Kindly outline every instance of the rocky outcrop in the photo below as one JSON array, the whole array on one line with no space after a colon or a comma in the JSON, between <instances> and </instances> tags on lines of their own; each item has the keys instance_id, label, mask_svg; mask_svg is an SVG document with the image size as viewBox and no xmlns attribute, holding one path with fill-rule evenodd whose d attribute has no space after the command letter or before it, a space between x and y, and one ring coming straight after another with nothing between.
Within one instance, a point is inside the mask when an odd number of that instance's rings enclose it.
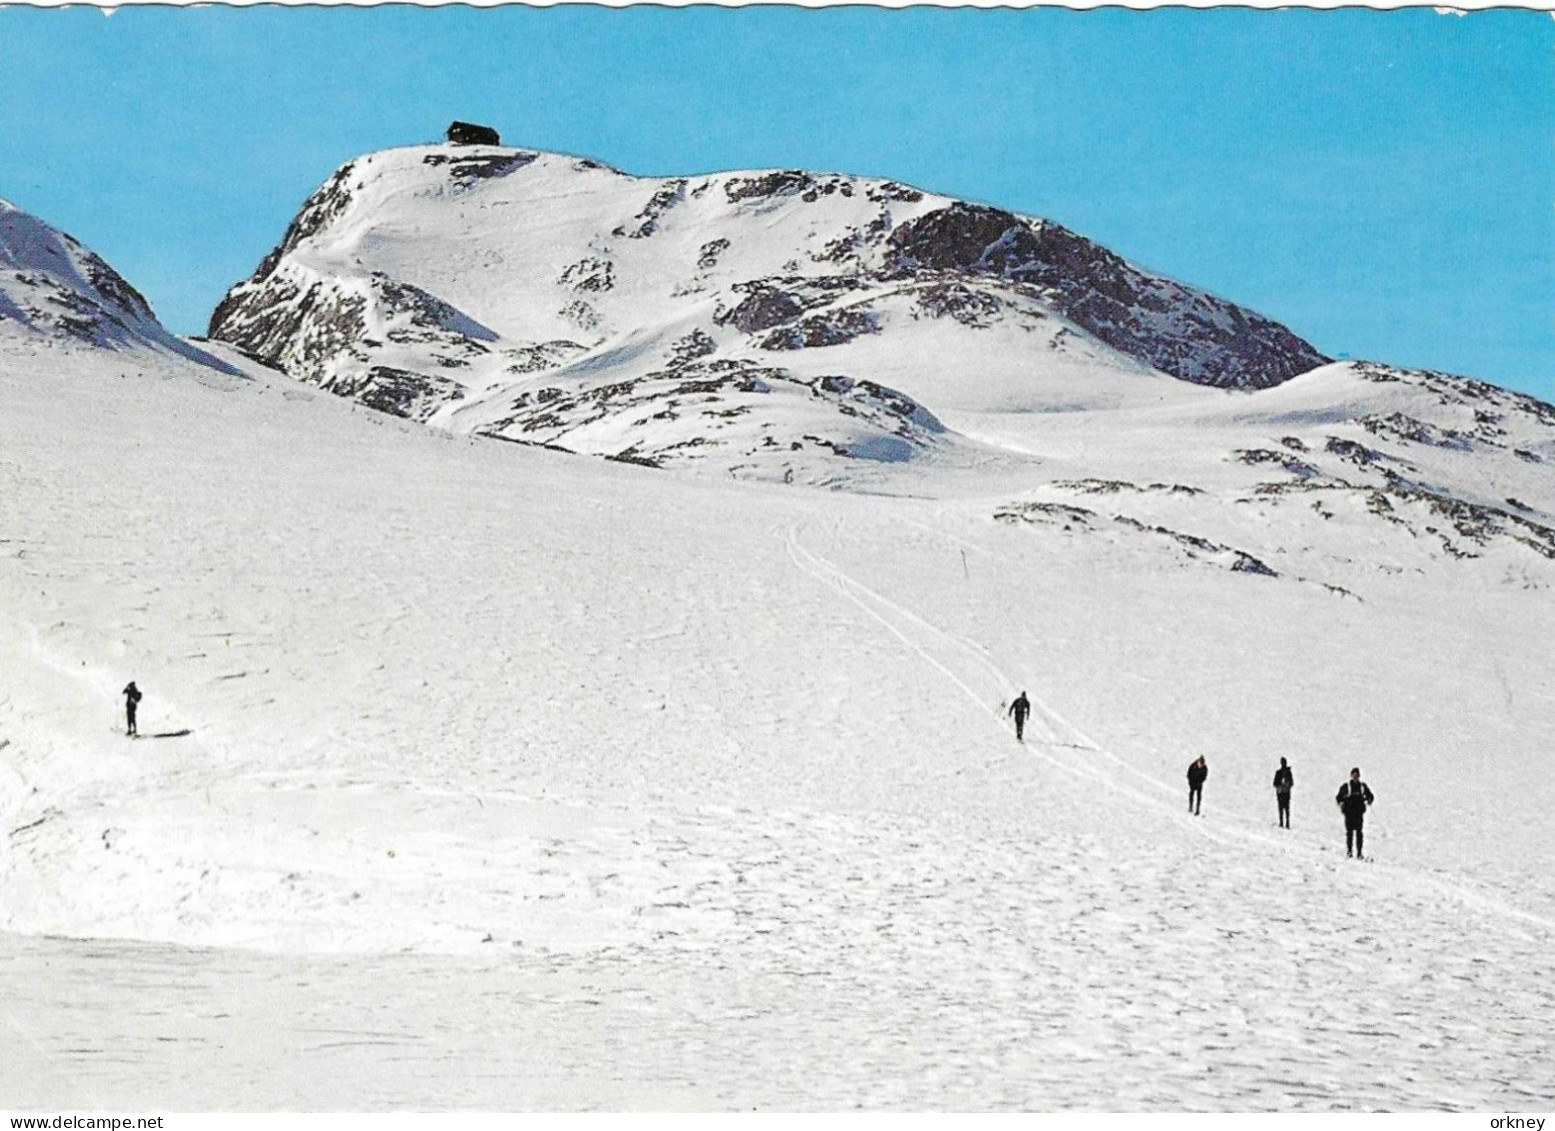
<instances>
[{"instance_id":1,"label":"rocky outcrop","mask_svg":"<svg viewBox=\"0 0 1555 1131\"><path fill-rule=\"evenodd\" d=\"M262 289L234 288L213 315L210 336L236 346L250 357L348 396L368 387L367 369L375 367L390 375L401 394L414 368L458 369L491 352L498 334L424 290L376 272L364 280L341 280L291 263L265 280ZM415 354L420 366L386 365L377 356L384 350ZM440 378L426 396L453 400L458 385Z\"/></svg>"},{"instance_id":2,"label":"rocky outcrop","mask_svg":"<svg viewBox=\"0 0 1555 1131\"><path fill-rule=\"evenodd\" d=\"M901 224L891 232L888 243L894 253L888 265L894 273L915 274L923 270L977 273L1012 274L1011 269L1035 260L1037 247L1035 234L1020 218L1011 213L976 204L957 202Z\"/></svg>"},{"instance_id":3,"label":"rocky outcrop","mask_svg":"<svg viewBox=\"0 0 1555 1131\"><path fill-rule=\"evenodd\" d=\"M1327 362L1327 358L1282 326L1247 309L1142 271L1104 248L1054 223L1030 220L987 206L957 202L900 224L889 236L891 274L916 276L928 272L997 276L1041 286L1058 312L1120 352L1142 359L1157 369L1193 383L1230 388L1253 389L1273 386Z\"/></svg>"}]
</instances>

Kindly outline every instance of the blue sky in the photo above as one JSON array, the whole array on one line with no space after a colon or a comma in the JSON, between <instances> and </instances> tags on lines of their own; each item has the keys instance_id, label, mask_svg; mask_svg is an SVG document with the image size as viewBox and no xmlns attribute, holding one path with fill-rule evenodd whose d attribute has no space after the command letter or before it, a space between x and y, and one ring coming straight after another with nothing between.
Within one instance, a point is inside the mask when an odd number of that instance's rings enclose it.
<instances>
[{"instance_id":1,"label":"blue sky","mask_svg":"<svg viewBox=\"0 0 1555 1131\"><path fill-rule=\"evenodd\" d=\"M778 165L879 175L1057 220L1141 264L1261 310L1328 352L1462 372L1555 399L1555 22L1546 12L1492 11L1451 18L1428 11L1163 11L568 8L226 8L0 9L0 194L94 246L146 294L171 329L198 333L225 287L250 273L304 199L341 162L371 149L436 140L451 117L492 123L508 143L592 155L630 172L656 175Z\"/></svg>"}]
</instances>

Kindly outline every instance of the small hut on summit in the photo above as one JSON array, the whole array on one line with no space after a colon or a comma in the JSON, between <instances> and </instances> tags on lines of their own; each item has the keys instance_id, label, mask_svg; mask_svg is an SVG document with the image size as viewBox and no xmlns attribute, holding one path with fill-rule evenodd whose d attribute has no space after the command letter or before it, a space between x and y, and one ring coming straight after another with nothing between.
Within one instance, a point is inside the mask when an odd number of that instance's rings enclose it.
<instances>
[{"instance_id":1,"label":"small hut on summit","mask_svg":"<svg viewBox=\"0 0 1555 1131\"><path fill-rule=\"evenodd\" d=\"M446 138L449 143L463 145L500 145L500 138L497 130L490 127L456 120L449 125L446 132Z\"/></svg>"}]
</instances>

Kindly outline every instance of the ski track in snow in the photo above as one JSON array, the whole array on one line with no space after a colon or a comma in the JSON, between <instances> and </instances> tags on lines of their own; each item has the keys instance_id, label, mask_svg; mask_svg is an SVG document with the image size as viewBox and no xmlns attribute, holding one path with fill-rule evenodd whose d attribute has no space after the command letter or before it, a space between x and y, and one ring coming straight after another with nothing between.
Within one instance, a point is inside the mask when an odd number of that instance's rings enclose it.
<instances>
[{"instance_id":1,"label":"ski track in snow","mask_svg":"<svg viewBox=\"0 0 1555 1131\"><path fill-rule=\"evenodd\" d=\"M786 546L795 564L860 607L992 717L1001 733L1007 732L1002 711L1017 690L1017 682L999 668L978 647L931 624L905 606L868 587L816 553L805 549L800 540L800 524L787 529ZM1067 772L1104 784L1116 793L1166 815L1181 827L1224 846L1236 841L1283 848L1279 838L1237 825L1222 834L1163 800L1162 795L1181 792L1142 773L1083 732L1035 692L1027 691L1034 710L1047 716L1048 739L1026 739L1043 746L1098 755L1156 789L1151 793L1125 785L1080 758L1061 759L1044 749L1038 752L1047 762ZM1517 919L1555 933L1555 921L1477 894L1465 888L1416 873L1407 873L1406 881L1459 901L1479 912ZM987 705L986 698L953 671L946 655L955 655L981 669L987 686L998 687L1005 696L997 708ZM1068 732L1071 741L1064 741L1059 728Z\"/></svg>"},{"instance_id":2,"label":"ski track in snow","mask_svg":"<svg viewBox=\"0 0 1555 1131\"><path fill-rule=\"evenodd\" d=\"M1090 561L1063 572L1049 542L989 524L991 506L697 484L558 455L450 440L333 405L163 386L130 395L88 373L57 391L18 379L0 435L0 496L16 500L17 556L1 548L0 802L5 810L0 996L11 1032L0 1090L12 1106L116 1108L930 1108L1162 1110L1524 1110L1549 1105L1555 973L1546 889L1471 888L1471 873L1410 862L1383 816L1369 833L1387 854L1370 868L1346 862L1323 785L1301 796L1296 833L1275 833L1236 798L1243 780L1267 781L1262 749L1244 767L1210 727L1173 742L1172 637L1149 603L1199 606L1208 575L1162 570L1106 576ZM1225 624L1199 613L1230 649L1250 611L1336 638L1362 614L1231 577ZM1168 776L1202 742L1215 768L1201 819ZM1014 578L1056 597L1038 637L1007 614ZM160 397L228 442L202 443L196 426L141 448ZM144 671L141 729L180 738L124 740L118 688ZM1022 747L1001 712L1023 685L1036 707ZM1266 721L1299 708L1249 685L1247 711ZM1408 804L1405 774L1376 751L1387 785L1383 804ZM277 461L269 445L294 427L308 437Z\"/></svg>"},{"instance_id":3,"label":"ski track in snow","mask_svg":"<svg viewBox=\"0 0 1555 1131\"><path fill-rule=\"evenodd\" d=\"M1007 734L1002 712L1016 692L1016 681L998 668L975 646L932 625L907 608L856 580L800 543L798 527L790 527L785 541L790 555L798 567L842 594L872 617L989 715L1001 735ZM1102 753L1098 747L1064 719L1040 695L1030 694L1033 709L1047 716L1048 739L1031 738L1039 746ZM1079 759L1063 760L1044 748L1038 752L1047 762L1066 772L1106 785L1117 792L1159 809L1164 809L1155 798L1118 784ZM987 698L953 670L954 656L980 670L985 682L1005 696L996 707L988 705ZM1182 827L1219 844L1226 841L1200 823L1172 814ZM1080 743L1063 741L1055 727L1067 729Z\"/></svg>"}]
</instances>

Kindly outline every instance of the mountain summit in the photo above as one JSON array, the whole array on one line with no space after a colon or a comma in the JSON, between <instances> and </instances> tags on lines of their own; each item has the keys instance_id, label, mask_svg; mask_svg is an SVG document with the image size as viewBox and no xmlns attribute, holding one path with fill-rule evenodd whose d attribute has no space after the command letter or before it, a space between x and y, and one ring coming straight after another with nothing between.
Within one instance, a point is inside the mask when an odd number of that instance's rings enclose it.
<instances>
[{"instance_id":1,"label":"mountain summit","mask_svg":"<svg viewBox=\"0 0 1555 1131\"><path fill-rule=\"evenodd\" d=\"M6 201L0 199L0 341L56 341L104 349L171 353L228 372L229 367L170 334L161 324L142 295L101 257L68 235Z\"/></svg>"},{"instance_id":2,"label":"mountain summit","mask_svg":"<svg viewBox=\"0 0 1555 1131\"><path fill-rule=\"evenodd\" d=\"M1310 344L1252 311L1141 269L1057 224L876 179L784 169L668 178L633 177L589 159L498 146L440 145L385 150L345 164L313 194L250 279L232 288L212 315L210 334L300 378L378 409L445 427L656 463L713 460L719 466L774 472L794 451L898 461L957 445L929 410L1093 407L1164 396L1180 382L1247 390L1271 387L1327 361Z\"/></svg>"}]
</instances>

